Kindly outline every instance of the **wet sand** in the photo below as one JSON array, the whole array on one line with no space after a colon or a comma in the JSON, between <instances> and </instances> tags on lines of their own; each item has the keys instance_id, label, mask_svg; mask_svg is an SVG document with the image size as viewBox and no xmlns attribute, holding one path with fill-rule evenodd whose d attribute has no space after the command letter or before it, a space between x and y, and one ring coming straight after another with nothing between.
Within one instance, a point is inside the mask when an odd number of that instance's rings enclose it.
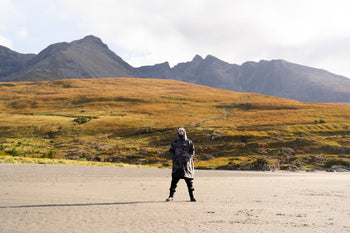
<instances>
[{"instance_id":1,"label":"wet sand","mask_svg":"<svg viewBox=\"0 0 350 233\"><path fill-rule=\"evenodd\" d=\"M94 167L64 166L58 165L28 165L0 164L0 233L81 232L224 232L350 232L350 173L304 172L252 172L230 171L210 171L196 170L196 177L194 183L197 202L189 202L185 181L180 181L173 202L166 202L171 177L169 169Z\"/></svg>"}]
</instances>

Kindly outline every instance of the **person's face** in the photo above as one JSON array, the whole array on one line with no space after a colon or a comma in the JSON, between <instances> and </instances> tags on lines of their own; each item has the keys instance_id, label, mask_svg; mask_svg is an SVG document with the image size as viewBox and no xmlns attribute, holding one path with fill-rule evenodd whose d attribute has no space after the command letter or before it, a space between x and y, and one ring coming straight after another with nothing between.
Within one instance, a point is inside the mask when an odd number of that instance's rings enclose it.
<instances>
[{"instance_id":1,"label":"person's face","mask_svg":"<svg viewBox=\"0 0 350 233\"><path fill-rule=\"evenodd\" d=\"M184 131L182 130L180 130L179 133L179 135L183 136L184 135Z\"/></svg>"}]
</instances>

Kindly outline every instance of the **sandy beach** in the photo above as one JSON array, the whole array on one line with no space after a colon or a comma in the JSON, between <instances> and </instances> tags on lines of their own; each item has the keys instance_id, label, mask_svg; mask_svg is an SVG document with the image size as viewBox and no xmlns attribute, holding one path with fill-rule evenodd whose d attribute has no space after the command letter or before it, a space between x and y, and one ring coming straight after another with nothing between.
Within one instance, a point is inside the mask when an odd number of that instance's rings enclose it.
<instances>
[{"instance_id":1,"label":"sandy beach","mask_svg":"<svg viewBox=\"0 0 350 233\"><path fill-rule=\"evenodd\" d=\"M189 202L185 181L180 181L173 202L165 202L168 192L171 177L169 169L126 168L106 167L89 167L54 165L28 165L0 164L0 233L57 232L350 232L350 173L304 172L252 172L230 171L212 171L196 170L195 187L196 202Z\"/></svg>"}]
</instances>

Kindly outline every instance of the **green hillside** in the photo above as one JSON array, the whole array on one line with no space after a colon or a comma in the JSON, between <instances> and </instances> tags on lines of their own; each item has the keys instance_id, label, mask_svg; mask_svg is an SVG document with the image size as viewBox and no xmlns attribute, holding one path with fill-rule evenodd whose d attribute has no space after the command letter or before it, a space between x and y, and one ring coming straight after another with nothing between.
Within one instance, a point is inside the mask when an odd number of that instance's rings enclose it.
<instances>
[{"instance_id":1,"label":"green hillside","mask_svg":"<svg viewBox=\"0 0 350 233\"><path fill-rule=\"evenodd\" d=\"M177 127L182 126L187 129L189 137L194 141L196 149L195 164L196 168L237 169L309 169L329 167L333 165L350 166L350 106L335 104L313 104L249 93L240 93L169 80L122 78L108 78L110 79L64 80L45 82L0 83L0 161L5 162L15 158L26 157L137 164L146 164L165 167L171 165L168 151L170 142L176 135Z\"/></svg>"}]
</instances>

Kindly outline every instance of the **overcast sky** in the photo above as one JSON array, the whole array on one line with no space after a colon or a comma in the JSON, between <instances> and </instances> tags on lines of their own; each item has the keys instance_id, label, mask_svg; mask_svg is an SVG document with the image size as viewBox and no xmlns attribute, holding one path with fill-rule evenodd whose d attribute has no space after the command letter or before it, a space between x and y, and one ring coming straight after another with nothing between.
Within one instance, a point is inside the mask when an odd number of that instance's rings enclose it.
<instances>
[{"instance_id":1,"label":"overcast sky","mask_svg":"<svg viewBox=\"0 0 350 233\"><path fill-rule=\"evenodd\" d=\"M241 64L247 61L282 59L295 63L323 69L350 78L350 1L346 0L29 0L0 0L0 44L20 53L38 53L51 44L64 41L69 42L82 38L87 35L96 35L113 51L133 66L151 65L168 61L172 67L180 62L190 61L197 54L203 57L209 54L232 64Z\"/></svg>"}]
</instances>

